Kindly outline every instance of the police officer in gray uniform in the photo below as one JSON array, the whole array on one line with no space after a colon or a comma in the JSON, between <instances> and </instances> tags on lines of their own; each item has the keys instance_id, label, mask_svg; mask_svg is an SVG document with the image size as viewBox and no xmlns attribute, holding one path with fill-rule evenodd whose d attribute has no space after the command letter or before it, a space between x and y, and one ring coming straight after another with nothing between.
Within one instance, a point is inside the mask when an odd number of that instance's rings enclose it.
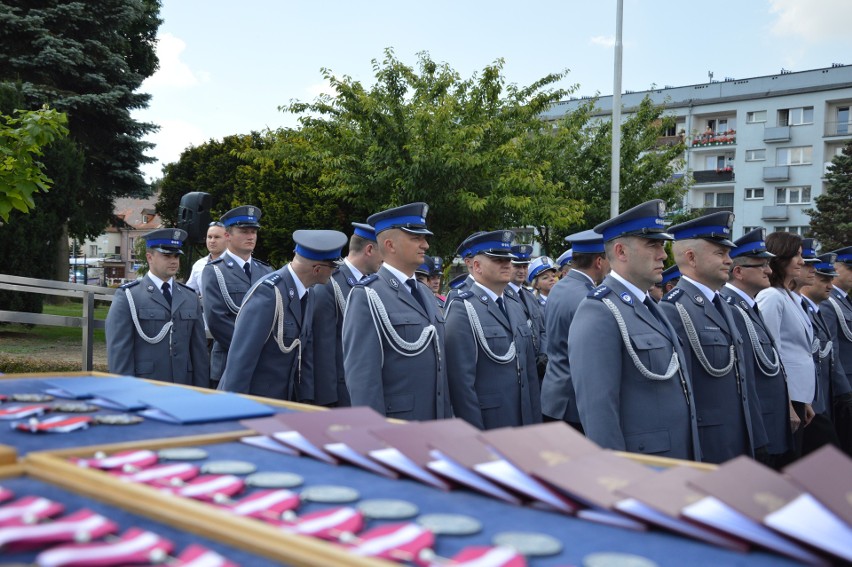
<instances>
[{"instance_id":1,"label":"police officer in gray uniform","mask_svg":"<svg viewBox=\"0 0 852 567\"><path fill-rule=\"evenodd\" d=\"M827 300L823 302L821 312L829 330L838 340L838 356L848 381L852 385L852 300L849 295L852 290L852 246L839 249L833 252L837 255L834 266L837 274L833 279L833 287ZM841 445L848 455L852 455L852 394L848 394L837 397L835 421Z\"/></svg>"},{"instance_id":2,"label":"police officer in gray uniform","mask_svg":"<svg viewBox=\"0 0 852 567\"><path fill-rule=\"evenodd\" d=\"M782 457L792 446L792 433L789 424L789 399L787 391L786 376L776 345L768 331L754 298L760 291L770 286L769 277L771 270L768 260L775 256L766 250L764 228L756 228L734 242L736 246L730 253L733 262L729 282L719 291L731 308L736 325L744 341L744 353L746 368L750 370L748 376L752 423L758 436L765 434L766 443L756 442L758 446L756 457L768 466L775 468L782 466Z\"/></svg>"},{"instance_id":3,"label":"police officer in gray uniform","mask_svg":"<svg viewBox=\"0 0 852 567\"><path fill-rule=\"evenodd\" d=\"M223 215L220 219L226 230L227 249L221 256L204 267L202 278L205 317L214 342L211 353L211 387L216 388L224 370L234 330L234 323L243 300L251 286L273 271L268 264L253 258L252 253L256 245L262 212L258 207L248 205L234 208Z\"/></svg>"},{"instance_id":4,"label":"police officer in gray uniform","mask_svg":"<svg viewBox=\"0 0 852 567\"><path fill-rule=\"evenodd\" d=\"M472 269L472 254L470 249L466 245L467 241L471 238L484 233L484 231L480 231L474 233L462 242L457 249L456 255L460 257L465 264L466 274L461 274L452 280L449 284L449 290L444 303L444 308L448 307L454 298L460 293L469 289L474 283L471 273Z\"/></svg>"},{"instance_id":5,"label":"police officer in gray uniform","mask_svg":"<svg viewBox=\"0 0 852 567\"><path fill-rule=\"evenodd\" d=\"M385 416L411 420L426 420L452 417L452 411L448 392L444 342L444 318L433 301L431 290L414 279L414 271L420 265L429 246L425 237L432 234L426 227L427 204L413 203L372 215L366 220L375 229L384 264L377 273L356 285L351 291L343 324L343 345L345 377L353 406L369 406Z\"/></svg>"},{"instance_id":6,"label":"police officer in gray uniform","mask_svg":"<svg viewBox=\"0 0 852 567\"><path fill-rule=\"evenodd\" d=\"M512 246L512 252L515 257L512 261L513 271L509 286L514 293L510 298L518 301L522 308L528 325L533 333L533 342L536 355L536 366L539 378L543 378L547 365L547 337L543 313L534 294L525 286L528 267L530 263L533 247L530 243Z\"/></svg>"},{"instance_id":7,"label":"police officer in gray uniform","mask_svg":"<svg viewBox=\"0 0 852 567\"><path fill-rule=\"evenodd\" d=\"M547 367L542 386L542 412L546 420L564 420L577 430L582 431L570 369L568 354L569 332L570 326L579 304L604 278L609 272L609 263L605 255L603 237L592 229L568 236L565 241L572 243L572 267L555 285L549 295L545 325L548 338Z\"/></svg>"},{"instance_id":8,"label":"police officer in gray uniform","mask_svg":"<svg viewBox=\"0 0 852 567\"><path fill-rule=\"evenodd\" d=\"M209 362L200 303L194 290L174 280L174 276L178 270L182 244L188 235L184 230L168 228L152 231L146 235L146 257L150 271L143 278L121 286L115 295L106 320L108 372L195 386L208 386Z\"/></svg>"},{"instance_id":9,"label":"police officer in gray uniform","mask_svg":"<svg viewBox=\"0 0 852 567\"><path fill-rule=\"evenodd\" d=\"M728 252L735 246L730 237L734 214L727 212L717 212L668 228L675 239L673 253L682 276L677 286L663 298L660 306L684 342L685 364L693 384L703 456L706 462L720 463L743 454L754 456L755 445L749 407L747 371L743 353L743 340L736 326L729 306L717 292L727 282L732 262Z\"/></svg>"},{"instance_id":10,"label":"police officer in gray uniform","mask_svg":"<svg viewBox=\"0 0 852 567\"><path fill-rule=\"evenodd\" d=\"M611 272L579 305L570 327L569 361L581 421L587 437L605 448L694 460L701 459L694 410L694 404L689 377L681 364L684 354L672 327L646 292L652 284L660 280L666 255L663 244L672 237L664 231L664 202L653 200L637 206L595 227L595 231L603 235Z\"/></svg>"},{"instance_id":11,"label":"police officer in gray uniform","mask_svg":"<svg viewBox=\"0 0 852 567\"><path fill-rule=\"evenodd\" d=\"M220 390L244 393L278 399L310 403L315 400L313 363L312 301L309 289L312 285L328 283L347 238L342 232L327 230L298 230L293 233L293 239L296 244L293 260L255 285L246 296L237 319L225 371L219 386Z\"/></svg>"},{"instance_id":12,"label":"police officer in gray uniform","mask_svg":"<svg viewBox=\"0 0 852 567\"><path fill-rule=\"evenodd\" d=\"M382 262L381 254L377 245L375 232L372 226L364 223L352 223L354 231L349 241L347 257L340 263L327 284L315 286L310 293L313 297L314 377L314 403L318 405L345 407L350 406L351 402L345 380L342 344L342 323L350 291L361 280L378 271Z\"/></svg>"},{"instance_id":13,"label":"police officer in gray uniform","mask_svg":"<svg viewBox=\"0 0 852 567\"><path fill-rule=\"evenodd\" d=\"M511 276L512 242L515 236L512 231L494 231L480 234L465 241L472 251L472 286L458 295L446 310L446 339L448 379L454 415L481 429L519 426L541 422L540 396L531 331L519 303L507 298L515 294L507 285Z\"/></svg>"}]
</instances>

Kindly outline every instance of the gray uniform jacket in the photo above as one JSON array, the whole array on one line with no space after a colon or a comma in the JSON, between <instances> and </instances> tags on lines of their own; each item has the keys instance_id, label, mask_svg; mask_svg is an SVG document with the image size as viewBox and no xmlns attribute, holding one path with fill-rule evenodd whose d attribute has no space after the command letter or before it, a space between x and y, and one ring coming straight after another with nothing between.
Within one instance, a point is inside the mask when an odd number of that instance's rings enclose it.
<instances>
[{"instance_id":1,"label":"gray uniform jacket","mask_svg":"<svg viewBox=\"0 0 852 567\"><path fill-rule=\"evenodd\" d=\"M452 417L447 381L444 341L444 317L429 298L432 294L426 285L418 283L417 288L426 306L426 311L405 286L405 282L400 281L384 266L378 272L356 285L350 293L342 331L345 378L353 406L368 406L389 417L411 420L426 420ZM416 342L425 328L431 325L435 326L436 334L418 355L406 356L411 353L397 345L397 341ZM372 311L366 289L375 290L387 317L385 323L383 316Z\"/></svg>"},{"instance_id":2,"label":"gray uniform jacket","mask_svg":"<svg viewBox=\"0 0 852 567\"><path fill-rule=\"evenodd\" d=\"M735 323L743 339L745 363L749 378L752 424L755 430L755 446L760 447L766 444L769 454L780 455L792 448L792 435L789 424L789 400L784 369L777 348L759 312L754 309L735 292L724 286L719 292L731 307ZM779 368L775 370L760 361L755 351L755 347L749 334L746 322L740 309L745 312L756 336L756 341L768 362L778 361ZM761 428L765 434L765 443L760 442Z\"/></svg>"},{"instance_id":3,"label":"gray uniform jacket","mask_svg":"<svg viewBox=\"0 0 852 567\"><path fill-rule=\"evenodd\" d=\"M542 414L558 420L564 420L574 423L580 423L573 383L571 379L568 351L569 329L574 316L580 303L594 287L589 277L572 268L551 290L547 303L547 316L545 322L546 334L549 338L547 345L547 368L542 385Z\"/></svg>"},{"instance_id":4,"label":"gray uniform jacket","mask_svg":"<svg viewBox=\"0 0 852 567\"><path fill-rule=\"evenodd\" d=\"M815 339L819 339L819 350L813 354L816 369L817 383L816 394L812 407L815 413L831 416L834 397L848 393L852 391L842 365L838 357L839 343L837 336L832 336L823 316L825 301L821 305L819 311L815 311L812 306L805 301L802 305L806 305L813 325ZM829 351L828 343L833 343Z\"/></svg>"},{"instance_id":5,"label":"gray uniform jacket","mask_svg":"<svg viewBox=\"0 0 852 567\"><path fill-rule=\"evenodd\" d=\"M224 373L218 387L222 390L293 401L312 401L314 396L312 384L312 346L311 315L312 293L308 293L305 316L303 321L301 305L292 276L286 266L269 275L253 287L245 299L237 319ZM281 350L277 339L281 316L283 320L281 343L288 349L298 338L302 348L297 347L286 353ZM276 290L280 293L282 313L276 313Z\"/></svg>"},{"instance_id":6,"label":"gray uniform jacket","mask_svg":"<svg viewBox=\"0 0 852 567\"><path fill-rule=\"evenodd\" d=\"M698 426L704 461L720 463L743 454L754 455L754 442L750 417L748 388L742 338L734 322L730 308L725 301L720 301L722 312L711 302L707 300L700 290L682 277L677 286L662 299L660 306L684 343L685 363L693 384L697 413ZM735 361L730 371L720 377L714 377L705 369L689 341L688 335L676 306L682 305L691 319L697 336L698 346L712 368L723 369L731 361L730 346L734 346Z\"/></svg>"},{"instance_id":7,"label":"gray uniform jacket","mask_svg":"<svg viewBox=\"0 0 852 567\"><path fill-rule=\"evenodd\" d=\"M520 302L523 308L533 334L533 338L535 351L540 364L545 359L547 351L547 335L546 331L544 310L542 305L532 292L521 285L517 298Z\"/></svg>"},{"instance_id":8,"label":"gray uniform jacket","mask_svg":"<svg viewBox=\"0 0 852 567\"><path fill-rule=\"evenodd\" d=\"M446 334L447 372L454 415L481 429L518 426L541 422L540 396L531 331L519 303L507 299L515 293L509 286L504 292L504 304L508 318L477 283L472 288L458 295L446 312ZM493 360L481 344L482 339L495 357L505 356L514 343L516 356L504 363ZM467 304L473 308L482 331L482 336L476 336L468 313Z\"/></svg>"},{"instance_id":9,"label":"gray uniform jacket","mask_svg":"<svg viewBox=\"0 0 852 567\"><path fill-rule=\"evenodd\" d=\"M846 374L848 380L852 385L852 301L836 288L832 288L829 299L820 304L820 311L831 335L837 338L839 350L838 354L840 363Z\"/></svg>"},{"instance_id":10,"label":"gray uniform jacket","mask_svg":"<svg viewBox=\"0 0 852 567\"><path fill-rule=\"evenodd\" d=\"M666 374L674 351L683 361L683 351L671 326L655 306L653 312L642 303L643 298L634 298L624 285L609 275L579 306L571 324L568 354L581 422L586 435L604 448L686 459L701 460L691 386L688 375L683 368L668 379L659 380L647 377L638 367L626 345L615 317L603 300L610 301L623 320L630 348L643 366L652 373L659 375Z\"/></svg>"},{"instance_id":11,"label":"gray uniform jacket","mask_svg":"<svg viewBox=\"0 0 852 567\"><path fill-rule=\"evenodd\" d=\"M214 339L211 355L211 370L210 379L216 381L220 379L224 370L232 338L236 316L228 306L216 274L216 268L221 272L226 291L233 303L239 307L252 285L273 271L270 266L251 257L251 280L237 263L228 254L224 254L205 266L202 276L204 311L209 330Z\"/></svg>"},{"instance_id":12,"label":"gray uniform jacket","mask_svg":"<svg viewBox=\"0 0 852 567\"><path fill-rule=\"evenodd\" d=\"M326 406L330 405L350 406L351 402L345 381L344 375L342 340L343 313L332 280L336 283L345 303L352 288L357 282L350 270L345 264L341 264L327 284L313 286L311 293L313 297L314 373L314 404Z\"/></svg>"},{"instance_id":13,"label":"gray uniform jacket","mask_svg":"<svg viewBox=\"0 0 852 567\"><path fill-rule=\"evenodd\" d=\"M106 320L106 331L108 368L110 373L153 379L187 385L207 386L209 379L209 360L200 303L195 291L178 282L174 285L171 308L160 290L155 287L151 279L147 276L121 286L115 295ZM132 319L126 289L132 295L141 332L151 338L155 338L170 320L173 325L171 329L157 344L151 344L141 338Z\"/></svg>"},{"instance_id":14,"label":"gray uniform jacket","mask_svg":"<svg viewBox=\"0 0 852 567\"><path fill-rule=\"evenodd\" d=\"M468 275L462 283L455 288L451 288L448 292L445 299L443 308L446 309L450 305L453 300L457 298L459 294L470 289L475 283L475 281L472 276Z\"/></svg>"}]
</instances>

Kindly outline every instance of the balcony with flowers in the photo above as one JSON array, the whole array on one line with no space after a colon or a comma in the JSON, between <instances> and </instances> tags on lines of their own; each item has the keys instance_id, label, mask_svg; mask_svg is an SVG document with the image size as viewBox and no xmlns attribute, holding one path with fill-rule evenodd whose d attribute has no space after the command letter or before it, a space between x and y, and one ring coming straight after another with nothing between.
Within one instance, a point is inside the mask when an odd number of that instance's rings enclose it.
<instances>
[{"instance_id":1,"label":"balcony with flowers","mask_svg":"<svg viewBox=\"0 0 852 567\"><path fill-rule=\"evenodd\" d=\"M710 131L705 132L700 135L693 138L691 144L691 148L702 148L709 147L730 146L736 144L736 130L730 129L719 133L717 133Z\"/></svg>"}]
</instances>

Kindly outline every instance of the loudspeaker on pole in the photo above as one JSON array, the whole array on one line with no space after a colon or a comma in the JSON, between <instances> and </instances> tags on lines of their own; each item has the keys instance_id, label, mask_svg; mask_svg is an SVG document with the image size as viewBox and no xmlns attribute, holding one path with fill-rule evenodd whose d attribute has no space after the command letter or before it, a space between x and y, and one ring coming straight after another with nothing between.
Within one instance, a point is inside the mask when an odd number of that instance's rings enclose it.
<instances>
[{"instance_id":1,"label":"loudspeaker on pole","mask_svg":"<svg viewBox=\"0 0 852 567\"><path fill-rule=\"evenodd\" d=\"M181 199L179 208L178 223L178 227L184 230L188 233L187 242L194 244L200 244L205 242L207 229L211 219L211 211L210 213L212 199L210 193L200 192L191 192L184 195Z\"/></svg>"}]
</instances>

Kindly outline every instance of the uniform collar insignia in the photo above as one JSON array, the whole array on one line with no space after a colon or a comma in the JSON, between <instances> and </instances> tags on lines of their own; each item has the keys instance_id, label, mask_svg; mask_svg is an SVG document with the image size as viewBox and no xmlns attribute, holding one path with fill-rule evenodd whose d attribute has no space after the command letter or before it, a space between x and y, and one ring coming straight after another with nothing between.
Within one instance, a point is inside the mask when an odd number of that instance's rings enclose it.
<instances>
[{"instance_id":1,"label":"uniform collar insignia","mask_svg":"<svg viewBox=\"0 0 852 567\"><path fill-rule=\"evenodd\" d=\"M295 290L293 288L289 288L288 290L288 294L291 299L294 298L295 294Z\"/></svg>"},{"instance_id":2,"label":"uniform collar insignia","mask_svg":"<svg viewBox=\"0 0 852 567\"><path fill-rule=\"evenodd\" d=\"M696 294L694 297L695 302L699 304L699 305L703 305L704 303L704 297L700 294Z\"/></svg>"},{"instance_id":3,"label":"uniform collar insignia","mask_svg":"<svg viewBox=\"0 0 852 567\"><path fill-rule=\"evenodd\" d=\"M149 292L154 290L154 286L153 285L149 285L147 288L147 292L148 290Z\"/></svg>"},{"instance_id":4,"label":"uniform collar insignia","mask_svg":"<svg viewBox=\"0 0 852 567\"><path fill-rule=\"evenodd\" d=\"M390 278L389 282L392 287L396 289L399 287L399 282L394 278Z\"/></svg>"},{"instance_id":5,"label":"uniform collar insignia","mask_svg":"<svg viewBox=\"0 0 852 567\"><path fill-rule=\"evenodd\" d=\"M488 300L488 296L484 294L480 296L480 300L484 303L487 304Z\"/></svg>"},{"instance_id":6,"label":"uniform collar insignia","mask_svg":"<svg viewBox=\"0 0 852 567\"><path fill-rule=\"evenodd\" d=\"M745 310L748 310L749 308L747 303L743 300L741 300L740 303L741 307Z\"/></svg>"},{"instance_id":7,"label":"uniform collar insignia","mask_svg":"<svg viewBox=\"0 0 852 567\"><path fill-rule=\"evenodd\" d=\"M227 264L228 267L233 267L234 263L234 262L229 260L226 264Z\"/></svg>"},{"instance_id":8,"label":"uniform collar insignia","mask_svg":"<svg viewBox=\"0 0 852 567\"><path fill-rule=\"evenodd\" d=\"M633 305L633 299L631 295L627 292L623 292L619 295L623 302L629 305Z\"/></svg>"},{"instance_id":9,"label":"uniform collar insignia","mask_svg":"<svg viewBox=\"0 0 852 567\"><path fill-rule=\"evenodd\" d=\"M346 281L350 286L354 286L355 284L356 283L354 278L350 276L351 277L348 277Z\"/></svg>"},{"instance_id":10,"label":"uniform collar insignia","mask_svg":"<svg viewBox=\"0 0 852 567\"><path fill-rule=\"evenodd\" d=\"M513 291L512 289L507 287L504 291L504 294L510 297L514 296L513 295Z\"/></svg>"}]
</instances>

